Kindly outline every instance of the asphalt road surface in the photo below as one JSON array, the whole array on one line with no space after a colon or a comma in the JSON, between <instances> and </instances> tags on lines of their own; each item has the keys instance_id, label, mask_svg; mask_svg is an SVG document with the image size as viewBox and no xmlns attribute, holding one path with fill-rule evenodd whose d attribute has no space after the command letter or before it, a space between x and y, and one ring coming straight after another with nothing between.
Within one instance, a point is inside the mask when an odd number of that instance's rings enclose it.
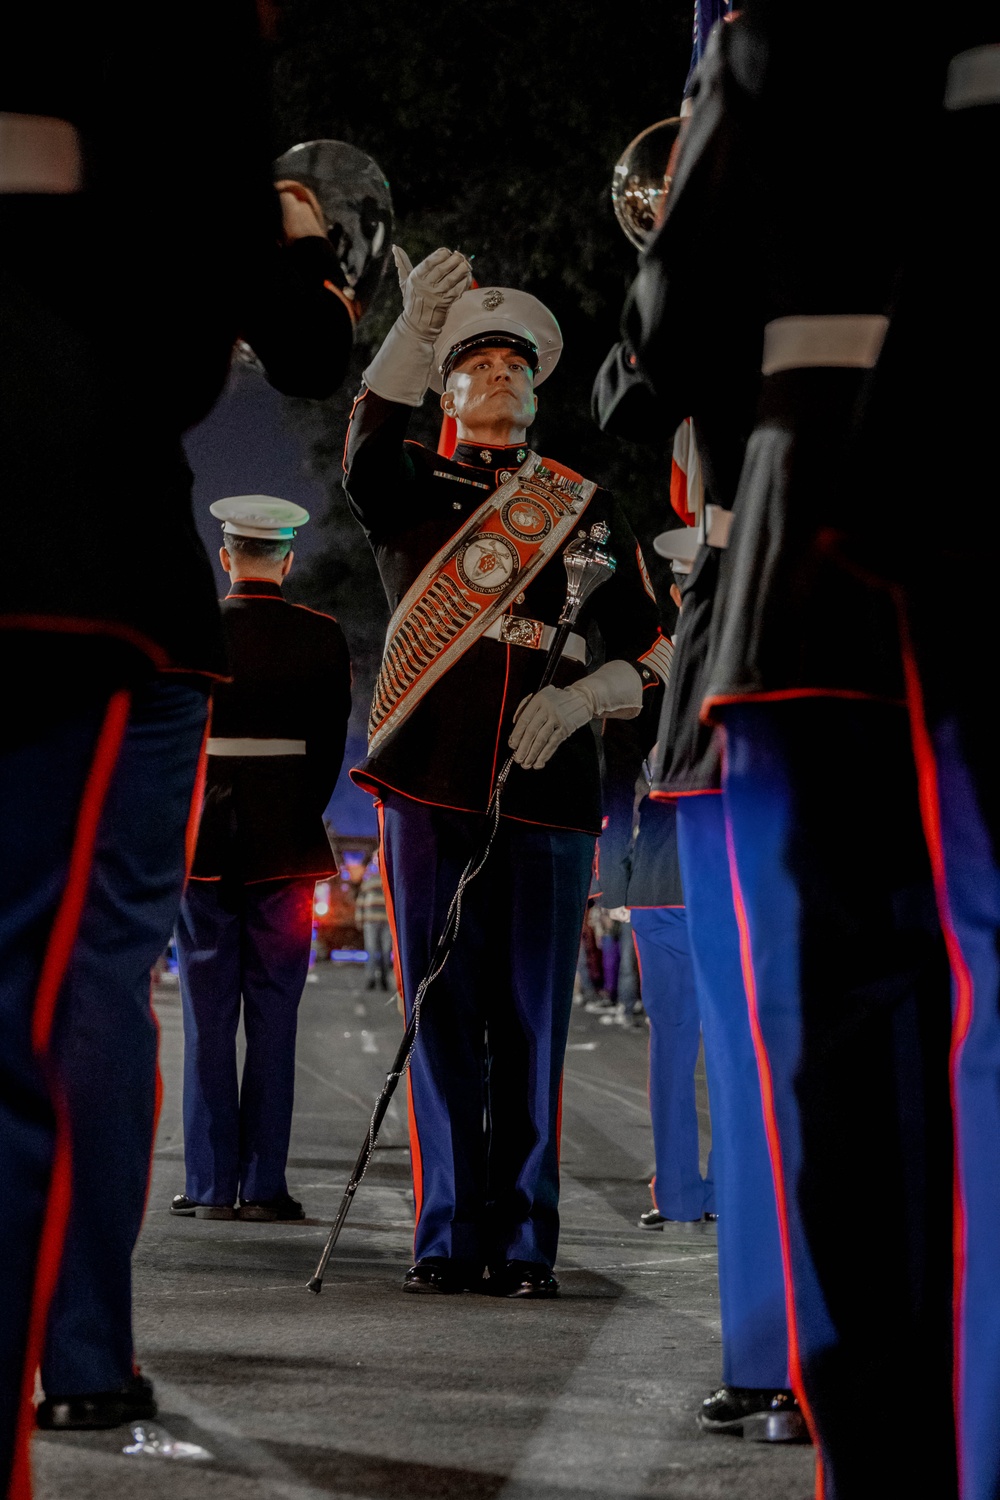
<instances>
[{"instance_id":1,"label":"asphalt road surface","mask_svg":"<svg viewBox=\"0 0 1000 1500\"><path fill-rule=\"evenodd\" d=\"M37 1500L435 1500L802 1500L812 1494L813 1450L700 1435L694 1420L699 1400L718 1384L720 1351L714 1227L697 1226L652 1233L637 1229L653 1161L646 1097L646 1034L574 1010L564 1096L561 1297L554 1302L510 1303L472 1294L447 1298L402 1296L399 1283L411 1259L412 1209L403 1091L393 1103L369 1174L359 1191L319 1299L305 1290L367 1125L373 1098L397 1044L401 1023L395 1007L363 990L360 969L325 964L306 988L299 1032L297 1098L288 1180L310 1217L304 1225L248 1225L171 1218L166 1206L184 1184L180 1114L181 1016L176 988L158 992L165 1091L148 1213L135 1259L136 1336L141 1367L155 1380L166 1435L208 1451L202 1459L123 1454L129 1428L98 1434L37 1434L34 1446Z\"/></svg>"}]
</instances>

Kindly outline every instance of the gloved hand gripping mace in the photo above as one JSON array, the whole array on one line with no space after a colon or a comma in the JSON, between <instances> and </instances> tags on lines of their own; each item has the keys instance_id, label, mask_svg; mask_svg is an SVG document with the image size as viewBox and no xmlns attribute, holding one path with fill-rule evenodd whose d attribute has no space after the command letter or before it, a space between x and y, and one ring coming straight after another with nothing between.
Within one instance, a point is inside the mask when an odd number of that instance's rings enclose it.
<instances>
[{"instance_id":1,"label":"gloved hand gripping mace","mask_svg":"<svg viewBox=\"0 0 1000 1500\"><path fill-rule=\"evenodd\" d=\"M315 1294L321 1293L325 1269L344 1225L355 1194L364 1177L374 1151L377 1137L396 1087L408 1069L417 1039L422 1005L428 989L442 971L453 948L460 928L462 899L465 889L484 867L499 825L502 792L515 761L511 754L499 772L486 813L487 833L482 843L467 862L450 906L427 973L416 990L408 1024L374 1107L367 1133L312 1279L306 1285ZM617 561L604 547L610 533L605 523L597 522L566 547L562 556L567 575L567 596L550 646L537 692L551 684L569 634L583 606L595 590L613 575Z\"/></svg>"}]
</instances>

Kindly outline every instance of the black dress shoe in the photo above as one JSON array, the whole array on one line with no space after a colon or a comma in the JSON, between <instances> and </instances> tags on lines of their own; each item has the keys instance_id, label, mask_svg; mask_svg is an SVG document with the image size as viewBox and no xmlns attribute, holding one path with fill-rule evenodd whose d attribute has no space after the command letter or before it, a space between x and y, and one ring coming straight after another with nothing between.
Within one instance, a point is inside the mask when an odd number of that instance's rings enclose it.
<instances>
[{"instance_id":1,"label":"black dress shoe","mask_svg":"<svg viewBox=\"0 0 1000 1500\"><path fill-rule=\"evenodd\" d=\"M45 1430L109 1429L128 1422L154 1419L158 1413L152 1383L142 1375L135 1375L124 1387L116 1391L45 1397L36 1410L36 1426Z\"/></svg>"},{"instance_id":2,"label":"black dress shoe","mask_svg":"<svg viewBox=\"0 0 1000 1500\"><path fill-rule=\"evenodd\" d=\"M698 1416L699 1425L703 1431L741 1436L752 1441L781 1442L810 1442L809 1434L800 1408L793 1393L784 1389L747 1388L723 1386L704 1401Z\"/></svg>"},{"instance_id":3,"label":"black dress shoe","mask_svg":"<svg viewBox=\"0 0 1000 1500\"><path fill-rule=\"evenodd\" d=\"M662 1230L667 1224L686 1225L693 1223L700 1223L701 1219L691 1220L673 1220L663 1215L654 1208L640 1215L637 1226L645 1230Z\"/></svg>"},{"instance_id":4,"label":"black dress shoe","mask_svg":"<svg viewBox=\"0 0 1000 1500\"><path fill-rule=\"evenodd\" d=\"M549 1299L558 1296L559 1284L548 1265L520 1260L512 1260L501 1266L490 1266L489 1281L486 1288L491 1295L509 1298L530 1299Z\"/></svg>"},{"instance_id":5,"label":"black dress shoe","mask_svg":"<svg viewBox=\"0 0 1000 1500\"><path fill-rule=\"evenodd\" d=\"M236 1210L230 1205L213 1205L200 1203L181 1193L173 1197L170 1207L170 1213L179 1216L188 1216L216 1220L233 1220L236 1216Z\"/></svg>"},{"instance_id":6,"label":"black dress shoe","mask_svg":"<svg viewBox=\"0 0 1000 1500\"><path fill-rule=\"evenodd\" d=\"M708 1223L717 1223L719 1215L716 1211L705 1211L703 1215L704 1221Z\"/></svg>"},{"instance_id":7,"label":"black dress shoe","mask_svg":"<svg viewBox=\"0 0 1000 1500\"><path fill-rule=\"evenodd\" d=\"M246 1222L291 1222L304 1220L305 1215L302 1203L294 1199L286 1192L271 1200L254 1202L241 1202L235 1216L240 1220Z\"/></svg>"},{"instance_id":8,"label":"black dress shoe","mask_svg":"<svg viewBox=\"0 0 1000 1500\"><path fill-rule=\"evenodd\" d=\"M481 1266L468 1260L444 1257L426 1257L419 1260L407 1271L402 1284L402 1290L408 1293L450 1295L482 1288L483 1271Z\"/></svg>"}]
</instances>

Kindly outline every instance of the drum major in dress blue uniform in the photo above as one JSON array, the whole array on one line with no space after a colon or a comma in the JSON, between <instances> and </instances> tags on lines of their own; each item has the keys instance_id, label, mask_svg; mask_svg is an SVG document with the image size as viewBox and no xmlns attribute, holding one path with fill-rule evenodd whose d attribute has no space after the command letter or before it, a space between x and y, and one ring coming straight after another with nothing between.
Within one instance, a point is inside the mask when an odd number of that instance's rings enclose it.
<instances>
[{"instance_id":1,"label":"drum major in dress blue uniform","mask_svg":"<svg viewBox=\"0 0 1000 1500\"><path fill-rule=\"evenodd\" d=\"M560 1083L578 948L602 806L595 738L583 725L564 739L543 769L514 771L505 787L500 828L488 862L463 899L461 932L446 969L428 994L411 1066L411 1149L418 1209L416 1255L495 1265L511 1260L551 1266L558 1236L558 1122ZM432 684L410 714L352 775L382 802L384 871L393 909L406 1004L412 1003L467 858L479 841L494 779L506 755L517 706L537 691L546 655L538 646L561 612L567 584L556 552L509 602L510 632L484 633ZM458 298L429 343L413 342L406 317L418 314L404 285L404 313L369 369L353 414L345 452L348 501L371 541L391 608L395 610L422 572L488 497L526 462L527 445L461 442L449 459L406 440L408 418L430 384L440 387L455 349L511 348L540 380L553 367L562 342L554 318L533 298L507 288L481 288ZM614 577L585 604L578 631L592 621L603 635L608 665L634 664L638 695L658 682L650 654L658 641L656 605L642 575L641 555L626 519L609 494L595 490L580 524L603 523L617 566ZM583 641L573 641L557 667L554 688L570 687L586 677Z\"/></svg>"}]
</instances>

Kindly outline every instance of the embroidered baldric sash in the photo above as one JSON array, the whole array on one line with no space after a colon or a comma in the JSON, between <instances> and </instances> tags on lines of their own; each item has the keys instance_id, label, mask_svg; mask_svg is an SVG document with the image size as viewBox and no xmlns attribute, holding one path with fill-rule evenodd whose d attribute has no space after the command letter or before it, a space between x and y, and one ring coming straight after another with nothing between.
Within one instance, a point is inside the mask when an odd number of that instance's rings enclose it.
<instances>
[{"instance_id":1,"label":"embroidered baldric sash","mask_svg":"<svg viewBox=\"0 0 1000 1500\"><path fill-rule=\"evenodd\" d=\"M521 468L486 499L462 528L429 562L403 598L389 623L386 646L374 696L369 724L369 755L378 750L411 714L426 693L505 611L510 602L563 546L598 486L558 464L530 452Z\"/></svg>"}]
</instances>

